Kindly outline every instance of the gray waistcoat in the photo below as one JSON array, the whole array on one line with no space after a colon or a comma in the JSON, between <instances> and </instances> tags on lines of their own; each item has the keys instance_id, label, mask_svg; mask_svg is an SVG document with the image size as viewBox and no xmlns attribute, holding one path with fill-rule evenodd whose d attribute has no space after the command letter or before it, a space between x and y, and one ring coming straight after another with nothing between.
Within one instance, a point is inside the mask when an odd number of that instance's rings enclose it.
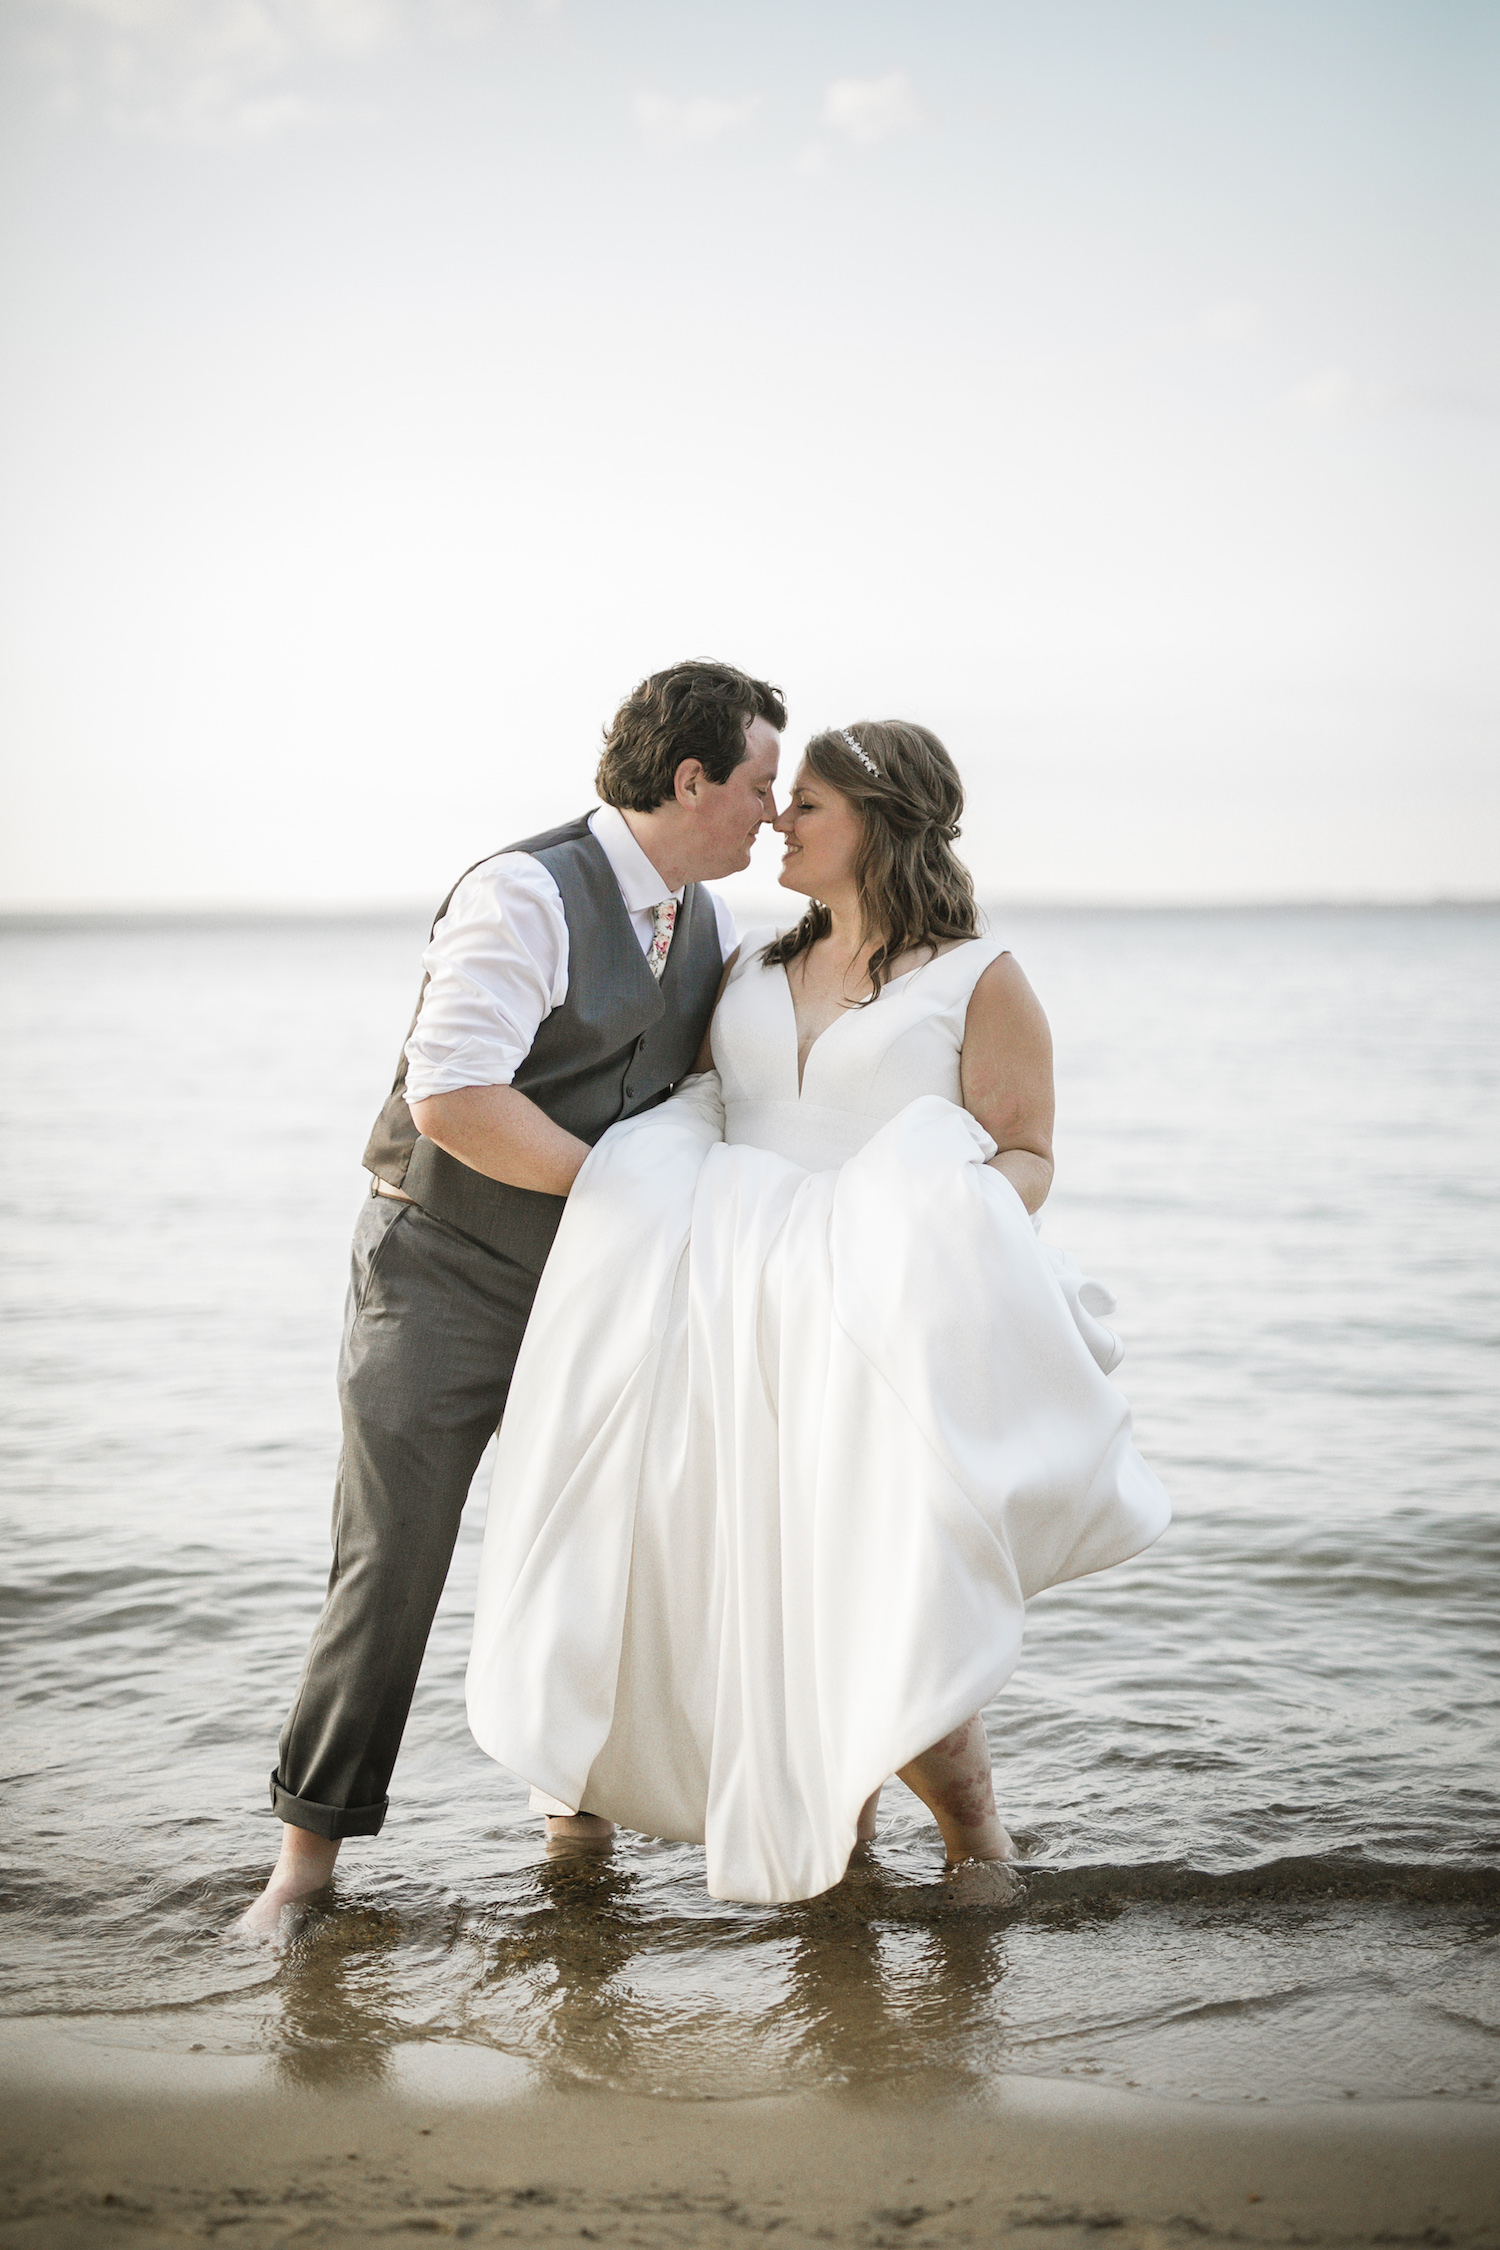
<instances>
[{"instance_id":1,"label":"gray waistcoat","mask_svg":"<svg viewBox=\"0 0 1500 2250\"><path fill-rule=\"evenodd\" d=\"M655 1105L690 1070L712 1011L723 964L712 900L699 884L686 887L660 985L650 973L607 857L588 829L586 816L513 846L546 866L560 892L569 935L568 991L563 1003L546 1016L512 1083L563 1128L592 1145L612 1123ZM564 1198L503 1184L475 1171L418 1134L405 1098L405 1052L364 1154L364 1167L415 1199L430 1214L540 1273L562 1215ZM451 890L434 921L435 930L453 898Z\"/></svg>"}]
</instances>

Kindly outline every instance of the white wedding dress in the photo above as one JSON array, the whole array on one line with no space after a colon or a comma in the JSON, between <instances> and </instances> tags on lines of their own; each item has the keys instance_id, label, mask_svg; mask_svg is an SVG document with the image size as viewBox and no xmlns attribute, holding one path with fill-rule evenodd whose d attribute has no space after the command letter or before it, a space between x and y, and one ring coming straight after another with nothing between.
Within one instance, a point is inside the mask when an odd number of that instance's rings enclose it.
<instances>
[{"instance_id":1,"label":"white wedding dress","mask_svg":"<svg viewBox=\"0 0 1500 2250\"><path fill-rule=\"evenodd\" d=\"M578 1175L531 1314L500 1432L466 1693L479 1745L550 1798L652 1834L706 1844L709 1891L746 1902L810 1897L841 1879L871 1790L994 1697L1016 1664L1030 1595L1134 1555L1162 1533L1171 1512L1162 1486L1131 1444L1129 1408L1106 1377L1120 1350L1093 1315L1113 1302L1064 1254L1043 1245L1015 1189L987 1163L995 1144L960 1104L959 1058L967 1006L981 970L1005 948L989 937L959 944L836 1021L811 1047L799 1091L794 1006L784 970L760 962L768 930L747 939L713 1022L714 1072L686 1081L667 1103L606 1133Z\"/></svg>"}]
</instances>

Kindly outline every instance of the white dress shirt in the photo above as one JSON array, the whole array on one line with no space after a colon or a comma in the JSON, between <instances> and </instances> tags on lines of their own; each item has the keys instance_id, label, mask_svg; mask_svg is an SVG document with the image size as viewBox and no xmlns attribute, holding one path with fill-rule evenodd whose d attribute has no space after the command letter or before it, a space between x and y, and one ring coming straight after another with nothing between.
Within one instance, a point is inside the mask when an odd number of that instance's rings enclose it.
<instances>
[{"instance_id":1,"label":"white dress shirt","mask_svg":"<svg viewBox=\"0 0 1500 2250\"><path fill-rule=\"evenodd\" d=\"M460 881L422 959L429 979L408 1044L406 1094L409 1103L471 1086L508 1085L530 1049L543 1019L566 998L569 981L569 934L559 888L544 866L529 854L511 851L487 860ZM643 954L651 947L653 910L667 896L681 903L683 887L669 892L617 808L601 805L587 824L608 859ZM732 914L716 893L711 893L724 959L734 951L738 939Z\"/></svg>"}]
</instances>

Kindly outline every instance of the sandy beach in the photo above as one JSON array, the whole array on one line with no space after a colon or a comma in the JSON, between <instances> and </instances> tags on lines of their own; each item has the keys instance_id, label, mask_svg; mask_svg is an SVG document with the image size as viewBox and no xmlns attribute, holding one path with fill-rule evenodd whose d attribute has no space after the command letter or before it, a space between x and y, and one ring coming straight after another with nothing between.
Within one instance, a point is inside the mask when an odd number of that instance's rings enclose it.
<instances>
[{"instance_id":1,"label":"sandy beach","mask_svg":"<svg viewBox=\"0 0 1500 2250\"><path fill-rule=\"evenodd\" d=\"M50 2250L118 2243L350 2244L428 2234L485 2242L601 2241L644 2246L734 2242L772 2233L781 2244L1049 2244L1067 2250L1107 2234L1124 2248L1183 2242L1500 2244L1500 2131L1490 2106L1425 2102L1290 2107L1180 2103L1040 2080L1003 2079L984 2100L874 2098L830 2092L728 2102L656 2101L590 2089L555 2090L507 2057L449 2046L412 2045L373 2089L297 2082L257 2058L175 2055L95 2043L36 2024L7 2029L3 2060L4 2197L0 2244Z\"/></svg>"}]
</instances>

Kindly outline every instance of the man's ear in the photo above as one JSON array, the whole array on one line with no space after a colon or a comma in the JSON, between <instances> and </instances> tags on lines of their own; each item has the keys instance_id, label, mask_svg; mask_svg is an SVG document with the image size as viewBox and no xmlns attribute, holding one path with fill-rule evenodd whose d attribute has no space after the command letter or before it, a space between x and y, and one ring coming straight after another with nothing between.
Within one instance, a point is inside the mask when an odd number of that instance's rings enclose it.
<instances>
[{"instance_id":1,"label":"man's ear","mask_svg":"<svg viewBox=\"0 0 1500 2250\"><path fill-rule=\"evenodd\" d=\"M674 793L677 803L689 806L694 805L700 796L706 777L701 761L694 758L686 760L679 764L674 774Z\"/></svg>"}]
</instances>

